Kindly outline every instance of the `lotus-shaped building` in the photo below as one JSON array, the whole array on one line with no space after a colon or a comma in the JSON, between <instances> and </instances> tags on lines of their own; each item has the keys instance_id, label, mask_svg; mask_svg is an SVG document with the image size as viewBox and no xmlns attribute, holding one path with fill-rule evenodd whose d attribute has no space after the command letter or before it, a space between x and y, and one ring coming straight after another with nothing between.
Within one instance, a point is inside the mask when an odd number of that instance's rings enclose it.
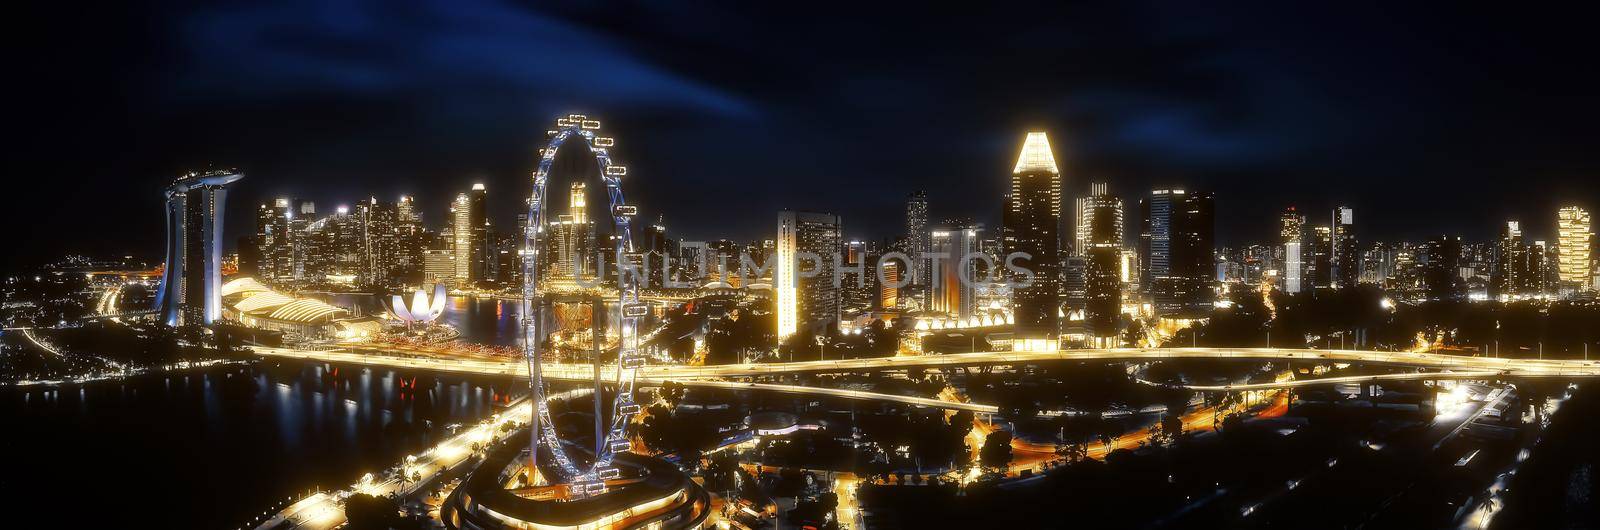
<instances>
[{"instance_id":1,"label":"lotus-shaped building","mask_svg":"<svg viewBox=\"0 0 1600 530\"><path fill-rule=\"evenodd\" d=\"M408 307L402 296L397 294L393 295L391 308L396 318L408 323L429 323L436 319L442 314L446 297L446 291L443 284L435 284L430 302L427 291L420 289L413 294L411 302Z\"/></svg>"}]
</instances>

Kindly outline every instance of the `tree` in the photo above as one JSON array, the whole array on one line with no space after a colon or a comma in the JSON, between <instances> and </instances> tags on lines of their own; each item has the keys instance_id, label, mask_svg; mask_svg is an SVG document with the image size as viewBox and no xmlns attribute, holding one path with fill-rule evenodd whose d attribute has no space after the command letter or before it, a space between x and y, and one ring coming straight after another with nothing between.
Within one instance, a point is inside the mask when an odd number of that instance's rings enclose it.
<instances>
[{"instance_id":1,"label":"tree","mask_svg":"<svg viewBox=\"0 0 1600 530\"><path fill-rule=\"evenodd\" d=\"M670 408L675 409L686 395L687 389L683 384L672 381L666 381L661 388L661 394L662 398Z\"/></svg>"},{"instance_id":2,"label":"tree","mask_svg":"<svg viewBox=\"0 0 1600 530\"><path fill-rule=\"evenodd\" d=\"M1008 466L1013 459L1011 443L1012 439L1011 433L999 429L986 435L984 444L980 450L980 461L984 466L997 469L1002 469Z\"/></svg>"},{"instance_id":3,"label":"tree","mask_svg":"<svg viewBox=\"0 0 1600 530\"><path fill-rule=\"evenodd\" d=\"M1163 416L1160 424L1162 436L1168 440L1176 440L1182 433L1184 425L1180 415L1170 410Z\"/></svg>"},{"instance_id":4,"label":"tree","mask_svg":"<svg viewBox=\"0 0 1600 530\"><path fill-rule=\"evenodd\" d=\"M664 406L651 406L639 432L648 446L659 451L675 453L684 464L691 464L697 462L703 452L712 448L719 442L721 437L714 425L705 418L689 414L677 414Z\"/></svg>"},{"instance_id":5,"label":"tree","mask_svg":"<svg viewBox=\"0 0 1600 530\"><path fill-rule=\"evenodd\" d=\"M344 509L348 528L355 530L383 530L405 526L405 522L398 515L399 507L393 499L365 494L356 494L346 500Z\"/></svg>"},{"instance_id":6,"label":"tree","mask_svg":"<svg viewBox=\"0 0 1600 530\"><path fill-rule=\"evenodd\" d=\"M1123 344L1136 347L1141 346L1140 341L1144 339L1145 333L1142 321L1138 319L1133 319L1123 333Z\"/></svg>"}]
</instances>

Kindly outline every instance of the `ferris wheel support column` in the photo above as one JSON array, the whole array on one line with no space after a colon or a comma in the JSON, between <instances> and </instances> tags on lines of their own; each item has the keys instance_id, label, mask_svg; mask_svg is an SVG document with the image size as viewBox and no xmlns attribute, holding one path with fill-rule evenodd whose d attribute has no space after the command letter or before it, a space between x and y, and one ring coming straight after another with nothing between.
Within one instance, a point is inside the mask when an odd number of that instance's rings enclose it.
<instances>
[{"instance_id":1,"label":"ferris wheel support column","mask_svg":"<svg viewBox=\"0 0 1600 530\"><path fill-rule=\"evenodd\" d=\"M540 409L543 405L540 389L534 388L541 380L542 372L538 339L538 315L543 314L537 307L537 302L526 303L524 309L525 350L532 353L526 356L530 377L530 391L534 399L530 400L530 427L529 460L530 478L537 486L542 474L538 470L537 448L539 444L540 430Z\"/></svg>"},{"instance_id":2,"label":"ferris wheel support column","mask_svg":"<svg viewBox=\"0 0 1600 530\"><path fill-rule=\"evenodd\" d=\"M598 295L591 299L591 339L593 355L592 359L594 391L593 396L594 424L594 443L596 460L602 455L606 442L604 432L604 415L602 409L602 397L603 393L601 363L602 359L602 344L605 334L599 319L605 309L603 301Z\"/></svg>"}]
</instances>

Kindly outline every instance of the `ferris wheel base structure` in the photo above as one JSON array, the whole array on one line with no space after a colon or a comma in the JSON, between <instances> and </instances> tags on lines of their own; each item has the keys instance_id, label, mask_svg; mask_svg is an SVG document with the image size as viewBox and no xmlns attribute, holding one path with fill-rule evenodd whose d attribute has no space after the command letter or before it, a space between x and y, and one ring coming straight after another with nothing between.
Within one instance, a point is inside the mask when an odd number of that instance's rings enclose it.
<instances>
[{"instance_id":1,"label":"ferris wheel base structure","mask_svg":"<svg viewBox=\"0 0 1600 530\"><path fill-rule=\"evenodd\" d=\"M573 500L540 499L526 491L507 489L504 483L526 470L526 455L521 444L502 444L493 449L476 471L451 494L440 508L440 517L451 530L482 530L514 528L531 528L550 530L658 528L672 530L700 528L710 514L710 501L708 493L674 465L660 459L629 453L618 453L612 463L622 473L609 484L604 494Z\"/></svg>"}]
</instances>

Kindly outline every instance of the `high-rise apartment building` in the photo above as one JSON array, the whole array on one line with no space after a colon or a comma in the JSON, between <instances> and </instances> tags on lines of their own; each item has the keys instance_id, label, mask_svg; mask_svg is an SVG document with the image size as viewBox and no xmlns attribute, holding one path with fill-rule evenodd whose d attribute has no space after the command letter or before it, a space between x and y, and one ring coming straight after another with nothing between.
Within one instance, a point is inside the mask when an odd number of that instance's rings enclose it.
<instances>
[{"instance_id":1,"label":"high-rise apartment building","mask_svg":"<svg viewBox=\"0 0 1600 530\"><path fill-rule=\"evenodd\" d=\"M842 224L839 216L828 214L786 210L779 213L776 243L775 289L778 333L780 340L803 329L815 330L830 323L837 323L840 310L840 295L833 259L842 249Z\"/></svg>"}]
</instances>

